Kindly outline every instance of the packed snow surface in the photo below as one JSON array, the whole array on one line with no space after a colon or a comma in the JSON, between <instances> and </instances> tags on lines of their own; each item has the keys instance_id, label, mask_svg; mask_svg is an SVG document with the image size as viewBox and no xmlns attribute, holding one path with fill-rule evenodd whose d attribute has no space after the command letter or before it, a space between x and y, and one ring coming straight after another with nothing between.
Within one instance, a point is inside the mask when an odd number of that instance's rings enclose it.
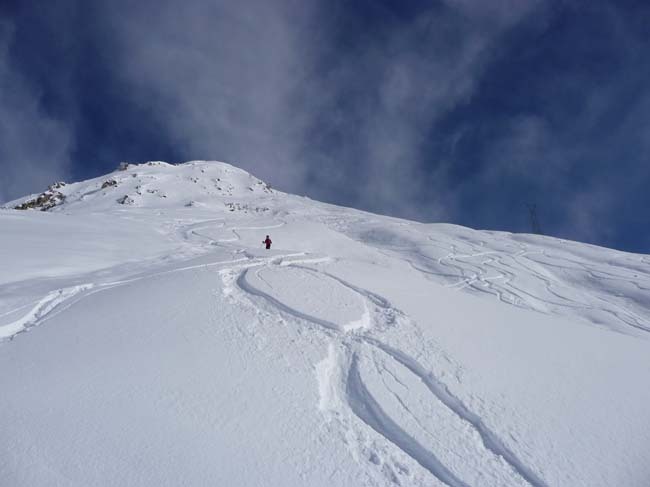
<instances>
[{"instance_id":1,"label":"packed snow surface","mask_svg":"<svg viewBox=\"0 0 650 487\"><path fill-rule=\"evenodd\" d=\"M0 486L452 486L649 486L650 478L650 257L540 236L478 231L446 224L423 224L332 206L277 191L242 170L223 163L196 161L176 166L160 162L128 166L102 178L51 187L50 192L7 203L0 213L0 399ZM268 233L275 243L265 251L262 241Z\"/></svg>"}]
</instances>

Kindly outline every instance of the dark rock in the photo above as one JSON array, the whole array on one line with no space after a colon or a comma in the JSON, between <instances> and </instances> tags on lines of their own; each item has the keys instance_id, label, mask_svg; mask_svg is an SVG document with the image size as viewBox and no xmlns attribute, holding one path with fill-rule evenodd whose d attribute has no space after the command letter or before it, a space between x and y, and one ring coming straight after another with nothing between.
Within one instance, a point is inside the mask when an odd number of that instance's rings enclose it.
<instances>
[{"instance_id":1,"label":"dark rock","mask_svg":"<svg viewBox=\"0 0 650 487\"><path fill-rule=\"evenodd\" d=\"M15 209L20 210L37 209L42 211L46 211L65 202L65 196L60 192L52 188L56 187L61 188L66 183L56 183L56 185L51 185L49 189L33 199L25 202L15 207Z\"/></svg>"},{"instance_id":2,"label":"dark rock","mask_svg":"<svg viewBox=\"0 0 650 487\"><path fill-rule=\"evenodd\" d=\"M101 189L109 188L110 187L114 187L118 184L116 180L112 179L106 181L104 181L101 186Z\"/></svg>"},{"instance_id":3,"label":"dark rock","mask_svg":"<svg viewBox=\"0 0 650 487\"><path fill-rule=\"evenodd\" d=\"M129 196L128 195L124 195L124 196L118 199L117 202L120 204L126 205L130 205L134 204L135 201Z\"/></svg>"}]
</instances>

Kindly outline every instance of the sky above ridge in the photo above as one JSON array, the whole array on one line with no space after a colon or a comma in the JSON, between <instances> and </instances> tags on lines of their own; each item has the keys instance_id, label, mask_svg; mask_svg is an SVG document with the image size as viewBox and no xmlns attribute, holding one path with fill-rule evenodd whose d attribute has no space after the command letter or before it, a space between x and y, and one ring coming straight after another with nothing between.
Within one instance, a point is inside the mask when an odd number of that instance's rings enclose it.
<instances>
[{"instance_id":1,"label":"sky above ridge","mask_svg":"<svg viewBox=\"0 0 650 487\"><path fill-rule=\"evenodd\" d=\"M47 2L3 0L0 4L0 202L41 191L54 180L80 180L112 171L119 162L220 160L238 165L280 189L337 204L428 222L451 222L476 228L522 232L531 231L527 205L534 202L543 233L637 252L650 253L650 28L650 3L644 1L476 0L419 1L357 0L128 1L66 0Z\"/></svg>"}]
</instances>

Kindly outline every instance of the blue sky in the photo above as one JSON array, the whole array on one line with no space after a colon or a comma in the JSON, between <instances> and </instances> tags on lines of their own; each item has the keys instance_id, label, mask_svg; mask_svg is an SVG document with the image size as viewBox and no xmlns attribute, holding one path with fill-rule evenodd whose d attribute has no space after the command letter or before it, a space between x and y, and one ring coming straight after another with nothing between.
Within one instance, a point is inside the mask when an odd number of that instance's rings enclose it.
<instances>
[{"instance_id":1,"label":"blue sky","mask_svg":"<svg viewBox=\"0 0 650 487\"><path fill-rule=\"evenodd\" d=\"M425 221L446 221L483 229L529 231L526 203L536 203L542 228L547 234L638 252L650 253L650 61L650 4L642 1L460 0L432 1L331 0L221 1L127 1L61 0L57 2L3 1L0 12L0 201L39 191L54 180L77 180L109 172L121 161L216 159L237 164L281 189L338 204Z\"/></svg>"}]
</instances>

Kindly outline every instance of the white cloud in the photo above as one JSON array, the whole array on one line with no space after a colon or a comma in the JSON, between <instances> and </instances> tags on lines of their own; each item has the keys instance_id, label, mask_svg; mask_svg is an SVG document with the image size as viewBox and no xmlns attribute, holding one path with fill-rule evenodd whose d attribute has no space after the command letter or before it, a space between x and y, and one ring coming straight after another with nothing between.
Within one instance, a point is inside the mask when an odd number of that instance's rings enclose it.
<instances>
[{"instance_id":1,"label":"white cloud","mask_svg":"<svg viewBox=\"0 0 650 487\"><path fill-rule=\"evenodd\" d=\"M294 38L300 28L302 3L294 4L290 14L284 1L212 2L190 0L180 5L176 2L140 2L129 10L129 15L123 15L119 8L105 12L116 33L118 73L131 88L130 99L153 111L173 135L174 141L192 158L220 158L241 166L274 183L282 181L287 188L297 188L302 180L300 173L302 165L294 161L296 140L301 132L301 113L292 111L289 99L301 76L299 59L296 53L298 40Z\"/></svg>"},{"instance_id":2,"label":"white cloud","mask_svg":"<svg viewBox=\"0 0 650 487\"><path fill-rule=\"evenodd\" d=\"M350 50L328 44L332 34L322 27L330 20L327 4L283 1L210 2L191 0L180 6L175 2L138 2L125 16L119 7L104 10L116 34L118 72L131 88L131 99L156 113L158 119L163 120L178 145L193 158L221 158L244 167L283 189L336 199L339 184L354 185L349 176L358 177L356 203L367 208L415 217L444 214L442 201L437 210L420 211L415 203L419 193L433 190L419 185L423 157L422 148L432 123L471 97L478 77L490 59L490 52L502 31L530 11L530 7L506 5L497 9L470 9L466 3L449 0L448 8L426 11L377 40L362 33ZM321 141L320 132L328 130L338 134L331 143ZM336 61L326 70L320 65L324 57L331 56L334 48Z\"/></svg>"}]
</instances>

